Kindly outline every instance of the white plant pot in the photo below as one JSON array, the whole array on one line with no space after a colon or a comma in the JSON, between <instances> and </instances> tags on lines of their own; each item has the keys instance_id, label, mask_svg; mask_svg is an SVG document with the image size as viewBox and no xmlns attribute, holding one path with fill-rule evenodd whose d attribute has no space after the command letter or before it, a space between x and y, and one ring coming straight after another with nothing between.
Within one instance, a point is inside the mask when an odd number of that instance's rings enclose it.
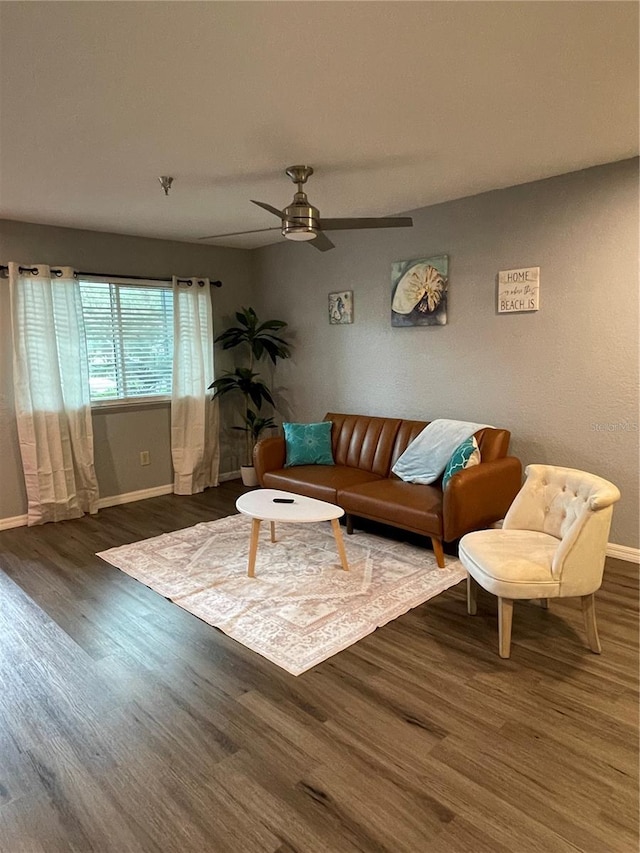
<instances>
[{"instance_id":1,"label":"white plant pot","mask_svg":"<svg viewBox=\"0 0 640 853\"><path fill-rule=\"evenodd\" d=\"M258 485L258 480L256 472L254 466L241 466L241 473L242 481L244 485L250 487L254 487Z\"/></svg>"}]
</instances>

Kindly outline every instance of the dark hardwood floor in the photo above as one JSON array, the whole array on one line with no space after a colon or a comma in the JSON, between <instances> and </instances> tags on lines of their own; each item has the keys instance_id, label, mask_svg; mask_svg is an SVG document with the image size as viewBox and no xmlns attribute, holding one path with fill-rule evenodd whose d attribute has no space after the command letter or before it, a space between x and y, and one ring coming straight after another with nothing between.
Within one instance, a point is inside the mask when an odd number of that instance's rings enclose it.
<instances>
[{"instance_id":1,"label":"dark hardwood floor","mask_svg":"<svg viewBox=\"0 0 640 853\"><path fill-rule=\"evenodd\" d=\"M0 532L0 849L4 853L131 852L348 853L352 851L511 853L574 851L636 853L638 846L638 566L609 559L597 604L603 655L595 656L587 649L578 601L552 602L548 611L527 602L515 607L512 659L497 656L496 599L480 592L478 617L466 616L464 584L460 584L299 677L293 677L94 556L97 551L232 513L242 486L234 481L191 498L168 496L108 509L76 521Z\"/></svg>"}]
</instances>

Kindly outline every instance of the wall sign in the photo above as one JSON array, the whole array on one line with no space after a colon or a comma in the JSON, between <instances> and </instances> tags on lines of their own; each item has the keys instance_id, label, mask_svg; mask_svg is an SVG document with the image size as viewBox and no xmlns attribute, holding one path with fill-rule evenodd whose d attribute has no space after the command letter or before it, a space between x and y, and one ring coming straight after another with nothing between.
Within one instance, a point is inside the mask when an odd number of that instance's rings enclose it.
<instances>
[{"instance_id":1,"label":"wall sign","mask_svg":"<svg viewBox=\"0 0 640 853\"><path fill-rule=\"evenodd\" d=\"M503 271L500 271L498 277L498 313L537 311L539 307L540 267L533 267Z\"/></svg>"}]
</instances>

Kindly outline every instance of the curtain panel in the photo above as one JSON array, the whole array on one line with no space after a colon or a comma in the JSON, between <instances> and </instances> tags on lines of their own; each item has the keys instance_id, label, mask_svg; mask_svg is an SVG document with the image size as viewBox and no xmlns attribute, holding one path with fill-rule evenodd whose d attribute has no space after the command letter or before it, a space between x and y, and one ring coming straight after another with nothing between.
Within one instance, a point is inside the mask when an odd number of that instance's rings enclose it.
<instances>
[{"instance_id":1,"label":"curtain panel","mask_svg":"<svg viewBox=\"0 0 640 853\"><path fill-rule=\"evenodd\" d=\"M58 274L53 274L47 264L25 268L16 263L9 263L9 278L13 351L13 376L17 427L28 502L28 525L79 517L86 512L95 513L98 508L98 487L95 472L87 353L79 285L72 268L55 268Z\"/></svg>"},{"instance_id":2,"label":"curtain panel","mask_svg":"<svg viewBox=\"0 0 640 853\"><path fill-rule=\"evenodd\" d=\"M201 492L208 487L218 485L219 460L219 404L217 399L213 400L207 390L214 378L214 352L211 292L209 279L187 279L173 277L174 347L171 414L171 448L174 471L174 493L186 495Z\"/></svg>"}]
</instances>

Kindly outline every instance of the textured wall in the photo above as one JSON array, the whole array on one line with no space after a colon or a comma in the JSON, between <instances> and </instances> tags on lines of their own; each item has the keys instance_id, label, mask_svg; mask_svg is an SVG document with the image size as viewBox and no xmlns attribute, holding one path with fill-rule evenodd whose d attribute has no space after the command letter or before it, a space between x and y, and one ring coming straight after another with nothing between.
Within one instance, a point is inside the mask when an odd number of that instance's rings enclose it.
<instances>
[{"instance_id":1,"label":"textured wall","mask_svg":"<svg viewBox=\"0 0 640 853\"><path fill-rule=\"evenodd\" d=\"M294 358L278 367L281 412L285 418L318 419L328 410L420 418L451 417L491 423L512 430L512 451L525 463L542 462L586 469L614 481L624 494L615 512L611 542L638 548L638 160L634 159L417 210L413 229L333 233L336 249L322 254L306 245L282 244L253 252L260 310L288 321L295 335ZM390 268L393 261L448 253L450 274L448 324L442 327L391 328L390 322ZM498 315L496 309L497 271L528 266L541 266L540 309L537 313ZM345 289L354 290L355 318L353 325L328 325L327 293ZM340 215L339 210L323 210L327 216Z\"/></svg>"},{"instance_id":2,"label":"textured wall","mask_svg":"<svg viewBox=\"0 0 640 853\"><path fill-rule=\"evenodd\" d=\"M249 273L250 253L245 250L224 249L208 246L29 224L0 220L0 263L5 264L9 261L71 265L80 270L162 278L175 274L186 276L206 276L224 281L222 289L212 289L215 334L229 325L233 311L249 299L251 284ZM102 497L169 484L172 480L169 437L169 405L163 407L94 411L96 467ZM26 513L26 501L14 422L11 368L11 339L8 285L0 279L0 483L0 519ZM238 468L238 436L225 426L222 431L221 472ZM139 450L150 450L151 466L139 466ZM219 353L219 369L228 366L228 354Z\"/></svg>"},{"instance_id":3,"label":"textured wall","mask_svg":"<svg viewBox=\"0 0 640 853\"><path fill-rule=\"evenodd\" d=\"M278 366L275 383L281 416L291 419L315 419L332 410L422 418L457 417L504 425L513 431L512 449L525 463L537 461L585 468L615 481L624 494L616 510L611 541L638 548L638 160L630 160L415 211L413 230L335 233L335 251L322 254L308 246L285 244L250 252L5 221L0 221L0 260L73 265L84 270L165 277L175 272L223 279L224 287L213 294L216 333L228 326L237 307L253 303L262 315L289 321L295 357ZM95 413L96 463L103 496L166 484L171 478L167 408ZM441 253L450 254L449 323L444 327L390 328L390 268L392 261ZM26 505L13 418L8 288L0 288L0 518L24 514ZM536 314L498 315L495 308L497 270L525 266L541 266L541 308ZM349 326L329 326L327 315L327 292L354 289L356 322ZM237 437L229 428L233 413L224 405L221 471L234 470L239 463ZM139 468L136 455L142 448L151 450L151 467ZM231 366L230 354L218 353L219 369Z\"/></svg>"}]
</instances>

